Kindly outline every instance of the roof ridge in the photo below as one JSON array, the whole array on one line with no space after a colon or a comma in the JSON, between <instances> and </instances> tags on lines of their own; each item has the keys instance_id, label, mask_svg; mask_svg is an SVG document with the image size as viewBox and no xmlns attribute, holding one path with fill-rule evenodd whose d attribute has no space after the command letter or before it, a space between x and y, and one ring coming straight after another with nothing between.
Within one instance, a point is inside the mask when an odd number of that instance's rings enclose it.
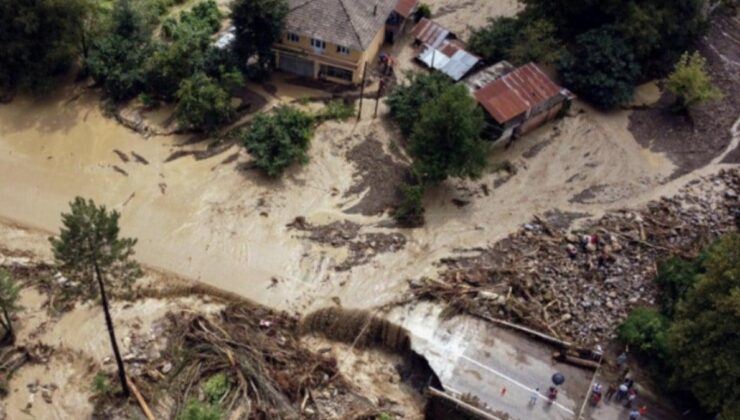
<instances>
[{"instance_id":1,"label":"roof ridge","mask_svg":"<svg viewBox=\"0 0 740 420\"><path fill-rule=\"evenodd\" d=\"M338 0L343 10L347 17L353 32L359 44L360 45L364 47L364 44L362 39L360 36L352 16L349 12L345 3L345 0Z\"/></svg>"}]
</instances>

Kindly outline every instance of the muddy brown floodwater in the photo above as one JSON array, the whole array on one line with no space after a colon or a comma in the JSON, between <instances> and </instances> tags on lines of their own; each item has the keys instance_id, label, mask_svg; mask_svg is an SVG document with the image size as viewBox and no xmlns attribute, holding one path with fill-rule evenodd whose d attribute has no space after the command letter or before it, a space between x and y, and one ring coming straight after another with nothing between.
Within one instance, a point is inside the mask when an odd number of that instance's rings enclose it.
<instances>
[{"instance_id":1,"label":"muddy brown floodwater","mask_svg":"<svg viewBox=\"0 0 740 420\"><path fill-rule=\"evenodd\" d=\"M346 307L371 308L391 302L407 291L407 279L436 274L436 262L464 250L488 246L530 220L532 216L552 210L597 216L612 208L637 205L677 187L681 180L665 183L675 167L665 156L641 148L627 129L628 111L605 115L578 104L570 117L541 129L507 149L492 152L494 165L509 161L518 171L503 182L493 169L479 181L450 181L430 191L426 199L428 225L418 230L389 229L389 214L365 215L352 211L371 190L359 191L366 168L359 167L346 155L365 141L378 142L388 154L394 154L396 132L366 111L361 122L329 122L320 127L312 144L309 164L291 169L280 181L271 180L243 168L249 157L234 146L210 158L198 160L191 156L164 162L190 140L187 136L153 137L146 139L102 114L98 95L88 91L74 96L71 86L42 101L22 97L0 108L0 216L7 221L53 233L59 229L60 214L77 194L121 211L123 235L139 238L136 257L145 265L233 292L275 308L301 312L339 302ZM347 221L358 225L363 239L402 235L401 246L351 262L357 246L353 241L337 246L312 240L286 226L300 216L313 227ZM298 98L322 94L309 88L277 83L277 97ZM384 183L384 178L373 176L369 183Z\"/></svg>"}]
</instances>

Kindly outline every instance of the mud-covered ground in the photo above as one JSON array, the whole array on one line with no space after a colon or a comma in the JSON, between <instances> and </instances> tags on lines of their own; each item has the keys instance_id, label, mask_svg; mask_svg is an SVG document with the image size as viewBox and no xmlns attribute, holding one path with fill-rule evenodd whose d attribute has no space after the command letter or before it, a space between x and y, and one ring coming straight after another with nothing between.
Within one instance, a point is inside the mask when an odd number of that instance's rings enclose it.
<instances>
[{"instance_id":1,"label":"mud-covered ground","mask_svg":"<svg viewBox=\"0 0 740 420\"><path fill-rule=\"evenodd\" d=\"M723 99L698 106L689 115L677 114L671 111L672 99L669 94L665 93L659 102L644 109L637 110L630 116L630 128L638 142L653 151L665 154L677 165L673 177L681 176L713 162L736 164L740 163L740 150L736 147L740 139L740 38L740 22L738 17L719 15L714 17L710 29L697 46L698 51L706 58L708 69L714 83L723 93Z\"/></svg>"}]
</instances>

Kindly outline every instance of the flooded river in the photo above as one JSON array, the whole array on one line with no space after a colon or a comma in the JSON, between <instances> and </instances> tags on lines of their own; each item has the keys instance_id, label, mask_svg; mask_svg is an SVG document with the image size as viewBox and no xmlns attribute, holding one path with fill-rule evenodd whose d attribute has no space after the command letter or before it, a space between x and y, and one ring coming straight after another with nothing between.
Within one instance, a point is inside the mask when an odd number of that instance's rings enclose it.
<instances>
[{"instance_id":1,"label":"flooded river","mask_svg":"<svg viewBox=\"0 0 740 420\"><path fill-rule=\"evenodd\" d=\"M344 212L363 196L344 196L356 181L356 168L346 158L347 151L371 134L388 148L394 134L379 120L374 120L368 111L362 122L328 123L319 128L310 152L311 164L291 169L280 181L267 180L256 172L239 169L248 157L235 146L216 156L198 161L191 156L164 162L190 138L179 136L145 138L104 115L97 94L87 91L75 94L70 87L45 100L18 98L9 105L0 106L0 218L53 233L60 226L60 215L76 195L90 198L122 212L123 235L139 238L136 257L147 266L234 292L275 308L303 311L337 302L349 307L373 307L394 300L407 288L406 279L435 274L437 261L466 249L486 246L510 233L536 215L553 209L597 215L610 208L643 202L656 194L655 189L674 168L665 157L647 152L636 143L627 130L627 113L605 116L591 112L568 118L521 140L512 149L495 151L494 162L511 161L518 171L510 180L493 171L476 182L451 181L428 192L426 201L428 225L412 231L381 227L388 216L368 217ZM348 257L348 248L323 245L300 238L301 234L285 226L300 215L316 226L346 219L361 225L362 232L401 232L407 243L400 251L381 254L349 271L335 271L334 267ZM293 86L290 93L296 97L316 95L322 92ZM238 160L226 159L239 152Z\"/></svg>"}]
</instances>

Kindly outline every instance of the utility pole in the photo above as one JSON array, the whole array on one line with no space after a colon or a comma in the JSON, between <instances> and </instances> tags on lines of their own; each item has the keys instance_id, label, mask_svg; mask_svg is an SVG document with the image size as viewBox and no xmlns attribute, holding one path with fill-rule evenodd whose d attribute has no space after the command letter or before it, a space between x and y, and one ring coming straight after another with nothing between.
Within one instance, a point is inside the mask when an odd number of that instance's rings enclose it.
<instances>
[{"instance_id":1,"label":"utility pole","mask_svg":"<svg viewBox=\"0 0 740 420\"><path fill-rule=\"evenodd\" d=\"M376 99L375 109L373 118L377 118L378 112L379 102L383 89L384 91L385 84L385 80L381 78L378 89Z\"/></svg>"},{"instance_id":2,"label":"utility pole","mask_svg":"<svg viewBox=\"0 0 740 420\"><path fill-rule=\"evenodd\" d=\"M93 262L98 283L100 290L107 328L109 333L111 343L118 369L118 374L124 396L128 399L130 393L127 381L123 362L117 343L107 297L101 272L96 258L94 258Z\"/></svg>"},{"instance_id":3,"label":"utility pole","mask_svg":"<svg viewBox=\"0 0 740 420\"><path fill-rule=\"evenodd\" d=\"M367 62L365 62L364 67L361 88L359 106L357 120L360 121L362 113L362 109L364 93L366 79L367 67Z\"/></svg>"}]
</instances>

